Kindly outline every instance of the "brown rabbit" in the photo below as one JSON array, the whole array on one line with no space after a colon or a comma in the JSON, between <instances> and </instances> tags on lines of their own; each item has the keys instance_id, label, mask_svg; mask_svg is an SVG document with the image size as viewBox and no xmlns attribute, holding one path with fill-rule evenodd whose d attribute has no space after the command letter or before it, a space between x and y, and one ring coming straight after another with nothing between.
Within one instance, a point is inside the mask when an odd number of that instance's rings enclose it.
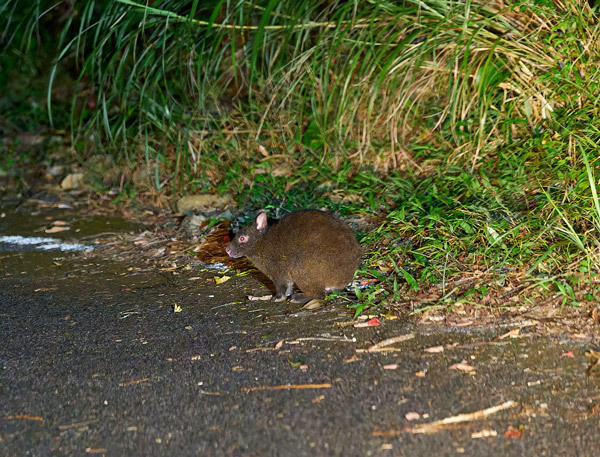
<instances>
[{"instance_id":1,"label":"brown rabbit","mask_svg":"<svg viewBox=\"0 0 600 457\"><path fill-rule=\"evenodd\" d=\"M294 211L272 225L268 224L266 212L261 210L257 215L254 223L239 231L226 249L227 254L232 258L247 257L261 271L273 281L276 289L275 301L282 301L292 294L294 284L304 293L292 295L292 301L303 303L315 297L323 296L328 290L344 288L353 278L355 271L359 266L362 250L350 228L339 219L325 212L314 210Z\"/></svg>"}]
</instances>

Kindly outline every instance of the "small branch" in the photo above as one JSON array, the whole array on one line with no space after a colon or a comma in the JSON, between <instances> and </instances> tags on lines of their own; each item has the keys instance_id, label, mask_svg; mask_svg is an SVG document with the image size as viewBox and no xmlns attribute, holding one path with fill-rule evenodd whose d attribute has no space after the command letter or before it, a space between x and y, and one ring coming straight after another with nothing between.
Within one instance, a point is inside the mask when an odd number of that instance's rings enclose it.
<instances>
[{"instance_id":1,"label":"small branch","mask_svg":"<svg viewBox=\"0 0 600 457\"><path fill-rule=\"evenodd\" d=\"M248 393L255 391L262 391L266 390L271 391L280 390L303 389L314 389L331 388L331 383L324 383L322 384L303 384L287 385L265 386L243 387L242 386L241 390Z\"/></svg>"},{"instance_id":2,"label":"small branch","mask_svg":"<svg viewBox=\"0 0 600 457\"><path fill-rule=\"evenodd\" d=\"M35 421L42 421L43 423L44 419L40 416L33 416L25 414L16 414L14 415L9 415L4 417L5 420L13 420L17 419Z\"/></svg>"},{"instance_id":3,"label":"small branch","mask_svg":"<svg viewBox=\"0 0 600 457\"><path fill-rule=\"evenodd\" d=\"M136 380L126 381L119 383L119 386L125 386L132 385L148 381L150 379L148 378L142 378Z\"/></svg>"},{"instance_id":4,"label":"small branch","mask_svg":"<svg viewBox=\"0 0 600 457\"><path fill-rule=\"evenodd\" d=\"M78 428L85 427L89 425L94 423L99 422L99 419L96 419L92 420L64 425L59 425L58 428L60 430L68 430L74 428Z\"/></svg>"},{"instance_id":5,"label":"small branch","mask_svg":"<svg viewBox=\"0 0 600 457\"><path fill-rule=\"evenodd\" d=\"M403 433L424 434L431 434L447 428L452 425L483 419L500 411L517 406L517 402L511 400L492 407L470 413L462 414L445 418L444 419L425 424L418 425L414 427L405 427L401 429L395 429L382 431L377 429L371 434L374 436L382 436L386 437L395 436Z\"/></svg>"},{"instance_id":6,"label":"small branch","mask_svg":"<svg viewBox=\"0 0 600 457\"><path fill-rule=\"evenodd\" d=\"M366 349L358 349L355 351L360 353L369 352L375 352L394 351L401 350L398 348L393 348L387 347L394 344L402 342L407 341L415 337L414 333L410 333L396 337L389 338L378 343Z\"/></svg>"},{"instance_id":7,"label":"small branch","mask_svg":"<svg viewBox=\"0 0 600 457\"><path fill-rule=\"evenodd\" d=\"M449 417L426 424L422 424L407 430L410 433L433 433L445 428L450 425L483 419L491 415L503 410L515 407L518 404L514 401L510 400L498 405L488 408L470 413L467 413Z\"/></svg>"}]
</instances>

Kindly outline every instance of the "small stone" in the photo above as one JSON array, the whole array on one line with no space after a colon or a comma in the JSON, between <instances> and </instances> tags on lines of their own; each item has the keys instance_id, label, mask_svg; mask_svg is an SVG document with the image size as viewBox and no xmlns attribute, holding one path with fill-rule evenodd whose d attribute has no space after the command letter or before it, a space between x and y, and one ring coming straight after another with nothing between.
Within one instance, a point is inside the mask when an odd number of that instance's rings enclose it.
<instances>
[{"instance_id":1,"label":"small stone","mask_svg":"<svg viewBox=\"0 0 600 457\"><path fill-rule=\"evenodd\" d=\"M197 211L201 213L213 211L217 209L223 209L234 204L233 200L227 195L206 194L200 194L196 195L185 196L179 199L176 204L176 208L179 215L184 214L190 211Z\"/></svg>"},{"instance_id":2,"label":"small stone","mask_svg":"<svg viewBox=\"0 0 600 457\"><path fill-rule=\"evenodd\" d=\"M83 184L84 173L73 173L68 175L62 180L60 185L61 189L66 190L71 190L81 188Z\"/></svg>"}]
</instances>

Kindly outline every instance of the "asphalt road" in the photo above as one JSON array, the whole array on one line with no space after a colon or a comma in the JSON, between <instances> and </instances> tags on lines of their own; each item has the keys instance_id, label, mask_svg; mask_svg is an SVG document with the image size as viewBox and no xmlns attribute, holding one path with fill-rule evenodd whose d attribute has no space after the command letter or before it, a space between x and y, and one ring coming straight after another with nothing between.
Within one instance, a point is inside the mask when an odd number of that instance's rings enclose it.
<instances>
[{"instance_id":1,"label":"asphalt road","mask_svg":"<svg viewBox=\"0 0 600 457\"><path fill-rule=\"evenodd\" d=\"M349 311L340 302L315 311L299 311L295 305L245 301L246 294L262 294L258 280L240 276L216 286L213 272L187 271L180 273L138 270L127 265L46 252L13 253L0 253L0 455L5 456L412 456L595 456L600 442L600 380L586 375L585 345L561 336L539 336L540 331L521 338L497 340L508 328L482 331L442 328L384 319L379 327L354 328ZM415 336L392 346L402 350L372 353L360 351L386 339L403 335ZM435 421L475 413L441 425ZM427 352L427 348L443 346L443 352ZM182 312L172 312L177 304ZM460 370L452 365L463 362Z\"/></svg>"}]
</instances>

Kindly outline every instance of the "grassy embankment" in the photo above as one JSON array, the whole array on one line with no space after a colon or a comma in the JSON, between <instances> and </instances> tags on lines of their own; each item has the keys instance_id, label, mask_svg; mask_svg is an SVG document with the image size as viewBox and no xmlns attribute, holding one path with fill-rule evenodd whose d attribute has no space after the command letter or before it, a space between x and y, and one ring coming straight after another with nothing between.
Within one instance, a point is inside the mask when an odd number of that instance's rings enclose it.
<instances>
[{"instance_id":1,"label":"grassy embankment","mask_svg":"<svg viewBox=\"0 0 600 457\"><path fill-rule=\"evenodd\" d=\"M560 305L577 305L595 299L599 253L600 205L596 191L599 152L598 118L600 45L597 13L584 1L498 1L312 2L216 3L208 9L203 2L160 1L149 8L131 0L88 2L53 19L65 30L60 37L57 65L50 71L50 86L56 89L69 68L78 76L68 113L76 160L86 165L99 190L117 186L125 199L135 196L156 199L201 191L227 192L248 208L328 207L347 215L365 214L378 221L376 230L362 234L362 241L371 251L361 275L381 278L381 285L363 294L359 307L410 300L417 306L450 306L458 301L492 306L550 300ZM33 44L24 39L50 33L43 17L44 6L34 3L40 10L25 17L17 35L29 50ZM56 116L56 102L49 97L49 112L57 129L69 129ZM123 173L105 173L108 165L120 167Z\"/></svg>"}]
</instances>

